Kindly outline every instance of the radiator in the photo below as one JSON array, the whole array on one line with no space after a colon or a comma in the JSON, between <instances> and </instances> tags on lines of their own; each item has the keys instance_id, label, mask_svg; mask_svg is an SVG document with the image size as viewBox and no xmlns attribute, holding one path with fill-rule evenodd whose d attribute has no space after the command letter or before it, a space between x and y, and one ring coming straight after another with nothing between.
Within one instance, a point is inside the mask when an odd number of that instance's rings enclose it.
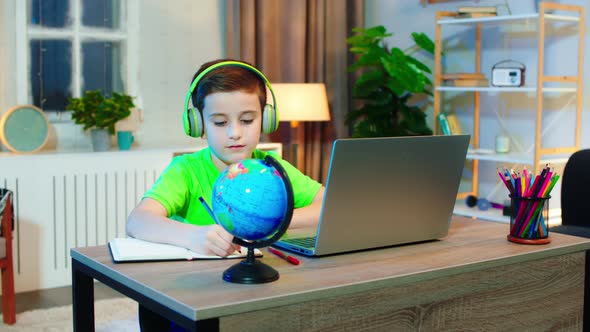
<instances>
[{"instance_id":1,"label":"radiator","mask_svg":"<svg viewBox=\"0 0 590 332\"><path fill-rule=\"evenodd\" d=\"M116 237L124 237L126 217L135 206L145 191L150 188L172 157L172 152L159 152L150 153L111 152L79 155L34 155L0 158L0 185L14 192L15 225L13 246L15 270L15 285L17 292L71 285L71 265L69 253L70 248L101 245Z\"/></svg>"}]
</instances>

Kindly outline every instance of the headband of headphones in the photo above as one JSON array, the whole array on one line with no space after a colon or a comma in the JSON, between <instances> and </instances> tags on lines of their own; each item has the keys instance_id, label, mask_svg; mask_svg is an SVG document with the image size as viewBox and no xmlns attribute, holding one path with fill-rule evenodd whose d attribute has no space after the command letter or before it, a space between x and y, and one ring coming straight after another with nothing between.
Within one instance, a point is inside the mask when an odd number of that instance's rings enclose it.
<instances>
[{"instance_id":1,"label":"headband of headphones","mask_svg":"<svg viewBox=\"0 0 590 332\"><path fill-rule=\"evenodd\" d=\"M262 131L265 133L270 133L278 129L279 121L276 98L272 87L269 81L257 68L245 63L237 61L224 61L212 65L203 70L193 81L186 95L184 106L184 117L183 121L186 134L193 137L201 137L204 131L203 128L202 109L195 112L193 108L189 108L189 103L193 93L201 79L207 74L216 69L223 66L236 66L248 69L258 75L264 82L271 94L273 102L273 105L266 105L262 111Z\"/></svg>"}]
</instances>

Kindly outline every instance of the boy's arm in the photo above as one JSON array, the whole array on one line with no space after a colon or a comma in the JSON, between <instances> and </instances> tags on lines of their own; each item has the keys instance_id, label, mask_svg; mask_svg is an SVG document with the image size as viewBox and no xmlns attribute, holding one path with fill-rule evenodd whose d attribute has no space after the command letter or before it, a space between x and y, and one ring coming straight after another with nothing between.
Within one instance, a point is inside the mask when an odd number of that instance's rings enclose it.
<instances>
[{"instance_id":1,"label":"boy's arm","mask_svg":"<svg viewBox=\"0 0 590 332\"><path fill-rule=\"evenodd\" d=\"M127 235L140 239L153 242L170 244L186 248L202 254L224 256L232 253L240 247L232 242L233 236L217 225L203 226L197 226L176 221L168 218L166 210L162 204L155 200L150 198L144 198L130 214L127 221L126 228Z\"/></svg>"},{"instance_id":2,"label":"boy's arm","mask_svg":"<svg viewBox=\"0 0 590 332\"><path fill-rule=\"evenodd\" d=\"M289 228L292 229L313 227L317 227L319 220L322 205L324 194L324 188L322 185L315 196L310 205L300 208L295 209L293 213L293 217L290 224Z\"/></svg>"}]
</instances>

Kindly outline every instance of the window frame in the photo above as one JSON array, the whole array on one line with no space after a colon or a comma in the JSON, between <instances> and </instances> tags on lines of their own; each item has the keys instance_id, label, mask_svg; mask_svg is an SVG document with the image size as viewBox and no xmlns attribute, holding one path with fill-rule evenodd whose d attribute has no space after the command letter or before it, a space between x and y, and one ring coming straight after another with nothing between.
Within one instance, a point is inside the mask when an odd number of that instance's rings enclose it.
<instances>
[{"instance_id":1,"label":"window frame","mask_svg":"<svg viewBox=\"0 0 590 332\"><path fill-rule=\"evenodd\" d=\"M14 0L16 12L16 64L17 104L33 104L32 87L29 74L31 69L30 44L31 39L66 39L72 42L72 84L71 89L72 97L80 97L82 93L82 43L87 40L111 42L121 42L121 74L126 93L138 97L138 88L139 20L139 0L120 0L123 5L120 11L120 28L112 30L103 28L86 27L82 26L82 0L66 0L70 2L69 16L71 20L71 26L64 28L58 28L38 27L29 25L29 8L30 2L26 0ZM69 115L62 117L65 112L52 110L44 110L50 121L69 119Z\"/></svg>"}]
</instances>

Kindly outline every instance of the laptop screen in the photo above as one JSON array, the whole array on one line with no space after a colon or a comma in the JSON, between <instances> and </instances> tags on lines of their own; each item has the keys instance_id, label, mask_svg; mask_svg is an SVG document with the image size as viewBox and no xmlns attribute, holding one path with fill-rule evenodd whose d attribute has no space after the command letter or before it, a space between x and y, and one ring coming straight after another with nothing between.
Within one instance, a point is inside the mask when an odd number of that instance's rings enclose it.
<instances>
[{"instance_id":1,"label":"laptop screen","mask_svg":"<svg viewBox=\"0 0 590 332\"><path fill-rule=\"evenodd\" d=\"M333 145L329 171L326 183L326 188L317 235L315 254L321 255L437 239L446 236L453 210L469 143L469 135L453 135L449 136L426 136L348 139L336 140Z\"/></svg>"}]
</instances>

